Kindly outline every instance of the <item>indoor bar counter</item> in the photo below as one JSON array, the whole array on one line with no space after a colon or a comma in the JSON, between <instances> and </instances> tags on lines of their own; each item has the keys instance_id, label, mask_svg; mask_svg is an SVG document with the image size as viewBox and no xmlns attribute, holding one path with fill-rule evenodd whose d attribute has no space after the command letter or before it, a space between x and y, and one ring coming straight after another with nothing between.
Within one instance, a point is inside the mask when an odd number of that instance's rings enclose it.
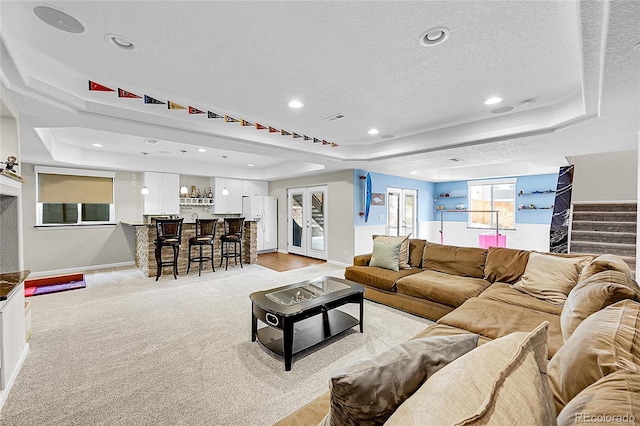
<instances>
[{"instance_id":1,"label":"indoor bar counter","mask_svg":"<svg viewBox=\"0 0 640 426\"><path fill-rule=\"evenodd\" d=\"M156 228L154 224L130 223L122 222L135 228L135 259L136 265L146 276L155 277L157 270L155 255ZM255 221L245 221L244 226L242 246L242 260L243 264L257 263L257 229ZM182 237L178 260L178 275L186 275L189 255L189 239L195 235L195 223L184 222L182 230ZM214 264L217 270L220 264L220 237L224 232L224 221L219 219L216 229L216 235L214 241ZM173 257L173 250L165 248L162 252L163 261L170 261ZM173 278L172 267L168 266L164 268L162 276ZM192 260L190 274L198 273L199 263ZM203 273L211 272L211 261L203 262ZM206 246L203 249L203 256L210 256L210 248ZM192 251L192 257L198 256L198 247L193 246ZM236 267L233 259L229 259L229 268ZM238 261L238 268L241 268Z\"/></svg>"}]
</instances>

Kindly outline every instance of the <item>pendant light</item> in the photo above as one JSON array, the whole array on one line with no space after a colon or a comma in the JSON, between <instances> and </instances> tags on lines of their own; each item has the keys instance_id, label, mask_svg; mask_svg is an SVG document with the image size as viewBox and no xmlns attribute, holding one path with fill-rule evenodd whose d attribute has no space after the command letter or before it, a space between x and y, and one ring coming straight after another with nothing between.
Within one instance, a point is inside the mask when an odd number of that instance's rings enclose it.
<instances>
[{"instance_id":1,"label":"pendant light","mask_svg":"<svg viewBox=\"0 0 640 426\"><path fill-rule=\"evenodd\" d=\"M189 191L185 183L184 182L184 174L183 177L183 183L180 189L180 194L184 196L186 196L189 192ZM187 151L185 150L181 150L181 151L183 154L183 165L182 169L184 172L185 168L185 155Z\"/></svg>"},{"instance_id":2,"label":"pendant light","mask_svg":"<svg viewBox=\"0 0 640 426\"><path fill-rule=\"evenodd\" d=\"M147 195L149 194L149 190L147 186L145 184L141 190L141 194L143 195ZM146 156L149 154L146 152L142 152L142 153L144 157L144 171L146 174Z\"/></svg>"},{"instance_id":3,"label":"pendant light","mask_svg":"<svg viewBox=\"0 0 640 426\"><path fill-rule=\"evenodd\" d=\"M226 178L225 180L225 185L222 190L222 194L223 196L227 196L229 195L229 191L226 185ZM228 156L224 155L221 157L225 160L228 158L226 157Z\"/></svg>"}]
</instances>

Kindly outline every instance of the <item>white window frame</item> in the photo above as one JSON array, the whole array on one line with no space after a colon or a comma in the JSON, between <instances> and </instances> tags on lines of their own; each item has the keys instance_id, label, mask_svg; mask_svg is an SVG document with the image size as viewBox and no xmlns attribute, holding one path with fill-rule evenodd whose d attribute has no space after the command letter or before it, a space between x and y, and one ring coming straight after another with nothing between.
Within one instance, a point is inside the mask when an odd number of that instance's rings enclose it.
<instances>
[{"instance_id":1,"label":"white window frame","mask_svg":"<svg viewBox=\"0 0 640 426\"><path fill-rule=\"evenodd\" d=\"M36 177L35 176L36 190L35 194L36 200L36 226L41 227L62 227L66 226L73 227L80 226L103 225L115 225L115 172L64 168L37 166L34 168ZM77 176L84 176L110 178L113 179L113 203L110 204L108 221L82 221L82 203L77 203L78 207L78 218L76 223L61 223L57 224L49 223L43 223L43 204L47 204L38 201L39 187L38 173L46 174L70 175ZM74 203L65 203L69 205Z\"/></svg>"},{"instance_id":2,"label":"white window frame","mask_svg":"<svg viewBox=\"0 0 640 426\"><path fill-rule=\"evenodd\" d=\"M513 184L513 197L514 219L512 228L504 228L501 223L498 222L499 230L516 230L516 216L515 218L516 210L516 190L517 178L506 178L504 179L494 179L470 181L467 182L468 188L467 199L468 197L468 206L469 210L473 210L471 206L471 187L476 186L480 186L509 184ZM474 229L495 229L495 224L484 226L478 226L478 224L472 223L472 214L467 214L467 227ZM494 202L493 197L493 189L491 202L492 206L491 210L494 210L493 205ZM492 223L495 219L492 213L491 218Z\"/></svg>"}]
</instances>

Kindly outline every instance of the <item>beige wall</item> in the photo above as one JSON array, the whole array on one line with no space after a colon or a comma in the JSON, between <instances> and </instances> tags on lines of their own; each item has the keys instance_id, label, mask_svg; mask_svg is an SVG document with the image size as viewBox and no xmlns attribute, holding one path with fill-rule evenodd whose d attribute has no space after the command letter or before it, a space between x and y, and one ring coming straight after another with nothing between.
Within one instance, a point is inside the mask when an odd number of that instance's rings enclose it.
<instances>
[{"instance_id":1,"label":"beige wall","mask_svg":"<svg viewBox=\"0 0 640 426\"><path fill-rule=\"evenodd\" d=\"M269 194L278 198L278 250L287 251L287 189L292 188L323 185L328 185L328 232L327 237L328 247L328 260L344 264L352 264L354 245L354 227L353 214L354 210L353 199L353 170L274 181L269 182Z\"/></svg>"},{"instance_id":2,"label":"beige wall","mask_svg":"<svg viewBox=\"0 0 640 426\"><path fill-rule=\"evenodd\" d=\"M36 207L35 174L33 165L22 165L22 175L28 182L23 185L22 196L24 254L24 267L36 274L45 274L51 272L77 271L103 265L116 265L135 261L135 242L133 229L126 225L119 224L115 226L70 228L36 228ZM140 222L142 217L142 201L140 192L142 181L141 175L131 172L116 172L115 185L116 222L125 221Z\"/></svg>"},{"instance_id":3,"label":"beige wall","mask_svg":"<svg viewBox=\"0 0 640 426\"><path fill-rule=\"evenodd\" d=\"M622 201L636 201L638 194L638 151L634 150L569 157L570 162L575 165L572 198L572 202Z\"/></svg>"}]
</instances>

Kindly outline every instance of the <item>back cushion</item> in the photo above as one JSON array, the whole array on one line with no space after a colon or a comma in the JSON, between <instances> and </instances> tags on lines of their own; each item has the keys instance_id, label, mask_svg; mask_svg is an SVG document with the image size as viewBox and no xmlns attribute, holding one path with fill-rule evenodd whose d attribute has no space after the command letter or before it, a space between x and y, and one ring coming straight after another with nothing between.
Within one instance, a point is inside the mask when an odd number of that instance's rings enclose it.
<instances>
[{"instance_id":1,"label":"back cushion","mask_svg":"<svg viewBox=\"0 0 640 426\"><path fill-rule=\"evenodd\" d=\"M584 267L580 275L579 281L583 281L600 272L608 270L613 270L621 272L628 276L630 280L633 279L633 273L627 263L623 259L618 256L610 254L599 255Z\"/></svg>"},{"instance_id":2,"label":"back cushion","mask_svg":"<svg viewBox=\"0 0 640 426\"><path fill-rule=\"evenodd\" d=\"M422 239L409 239L409 266L418 268L422 267L422 260L425 244L426 246L426 241Z\"/></svg>"},{"instance_id":3,"label":"back cushion","mask_svg":"<svg viewBox=\"0 0 640 426\"><path fill-rule=\"evenodd\" d=\"M488 247L485 269L485 279L490 282L502 282L512 284L518 281L524 274L530 253L530 251L498 247Z\"/></svg>"},{"instance_id":4,"label":"back cushion","mask_svg":"<svg viewBox=\"0 0 640 426\"><path fill-rule=\"evenodd\" d=\"M424 251L422 263L422 269L431 270L455 275L479 278L484 278L484 269L487 250L480 248L463 247L443 245L427 242Z\"/></svg>"}]
</instances>

